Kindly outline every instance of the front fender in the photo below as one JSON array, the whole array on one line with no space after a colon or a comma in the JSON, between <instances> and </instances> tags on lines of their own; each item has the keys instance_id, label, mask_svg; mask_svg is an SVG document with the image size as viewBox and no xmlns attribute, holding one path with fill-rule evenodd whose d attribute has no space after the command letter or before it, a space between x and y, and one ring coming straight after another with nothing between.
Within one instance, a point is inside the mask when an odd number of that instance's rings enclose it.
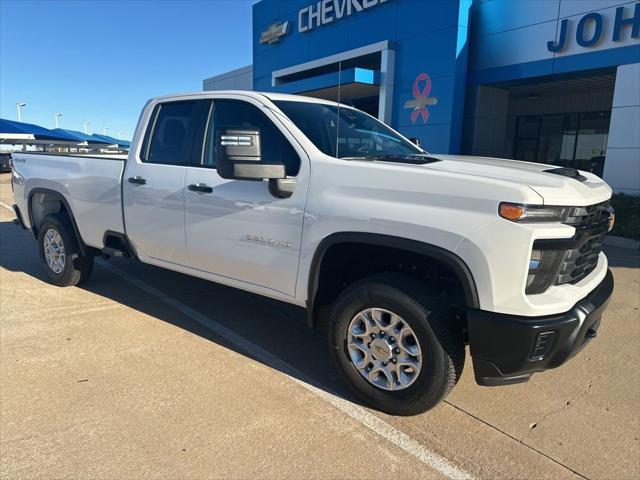
<instances>
[{"instance_id":1,"label":"front fender","mask_svg":"<svg viewBox=\"0 0 640 480\"><path fill-rule=\"evenodd\" d=\"M389 235L354 231L334 233L322 239L315 250L310 265L308 275L302 278L308 278L307 287L307 303L308 322L310 326L314 326L315 299L317 294L322 263L326 253L331 247L338 244L349 243L375 245L419 254L443 263L449 266L458 278L462 286L467 307L476 309L480 307L476 284L471 271L463 259L454 253L441 247L410 239Z\"/></svg>"}]
</instances>

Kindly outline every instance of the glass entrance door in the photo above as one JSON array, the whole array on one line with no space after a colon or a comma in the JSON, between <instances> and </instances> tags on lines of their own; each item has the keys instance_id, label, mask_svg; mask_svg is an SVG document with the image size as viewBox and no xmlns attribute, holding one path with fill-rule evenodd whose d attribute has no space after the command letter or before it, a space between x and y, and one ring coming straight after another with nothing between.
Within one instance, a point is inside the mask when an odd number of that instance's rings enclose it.
<instances>
[{"instance_id":1,"label":"glass entrance door","mask_svg":"<svg viewBox=\"0 0 640 480\"><path fill-rule=\"evenodd\" d=\"M518 117L514 147L514 158L521 160L571 167L592 172L600 176L603 174L605 154L610 120L610 111L566 114L523 116Z\"/></svg>"}]
</instances>

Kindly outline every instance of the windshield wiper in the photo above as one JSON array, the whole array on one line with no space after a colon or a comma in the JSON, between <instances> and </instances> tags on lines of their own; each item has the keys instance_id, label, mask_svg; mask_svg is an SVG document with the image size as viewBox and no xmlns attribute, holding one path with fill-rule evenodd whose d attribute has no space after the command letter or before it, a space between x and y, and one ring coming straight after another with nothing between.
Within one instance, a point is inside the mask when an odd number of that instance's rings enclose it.
<instances>
[{"instance_id":1,"label":"windshield wiper","mask_svg":"<svg viewBox=\"0 0 640 480\"><path fill-rule=\"evenodd\" d=\"M425 154L390 154L388 155L371 155L361 156L341 157L342 160L355 161L378 161L411 164L419 165L433 163L441 160Z\"/></svg>"}]
</instances>

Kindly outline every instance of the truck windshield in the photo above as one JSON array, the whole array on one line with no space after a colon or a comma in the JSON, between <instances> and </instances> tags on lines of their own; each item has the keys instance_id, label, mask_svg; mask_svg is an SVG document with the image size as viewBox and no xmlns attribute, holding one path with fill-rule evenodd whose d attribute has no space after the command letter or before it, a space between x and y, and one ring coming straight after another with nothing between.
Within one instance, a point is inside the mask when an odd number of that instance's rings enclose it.
<instances>
[{"instance_id":1,"label":"truck windshield","mask_svg":"<svg viewBox=\"0 0 640 480\"><path fill-rule=\"evenodd\" d=\"M274 101L283 113L288 116L319 150L330 156L340 158L395 158L405 156L425 155L425 151L401 137L395 132L381 122L353 108L317 103L297 101Z\"/></svg>"}]
</instances>

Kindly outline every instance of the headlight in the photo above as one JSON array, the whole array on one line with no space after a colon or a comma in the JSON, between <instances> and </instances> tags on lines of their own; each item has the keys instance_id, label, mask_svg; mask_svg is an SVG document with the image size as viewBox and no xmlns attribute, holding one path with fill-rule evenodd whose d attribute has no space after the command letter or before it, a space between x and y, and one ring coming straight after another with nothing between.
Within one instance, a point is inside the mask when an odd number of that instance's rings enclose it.
<instances>
[{"instance_id":1,"label":"headlight","mask_svg":"<svg viewBox=\"0 0 640 480\"><path fill-rule=\"evenodd\" d=\"M569 207L551 206L543 206L527 205L502 202L499 206L498 212L501 217L514 222L527 223L540 222L562 222L566 219L569 212Z\"/></svg>"}]
</instances>

